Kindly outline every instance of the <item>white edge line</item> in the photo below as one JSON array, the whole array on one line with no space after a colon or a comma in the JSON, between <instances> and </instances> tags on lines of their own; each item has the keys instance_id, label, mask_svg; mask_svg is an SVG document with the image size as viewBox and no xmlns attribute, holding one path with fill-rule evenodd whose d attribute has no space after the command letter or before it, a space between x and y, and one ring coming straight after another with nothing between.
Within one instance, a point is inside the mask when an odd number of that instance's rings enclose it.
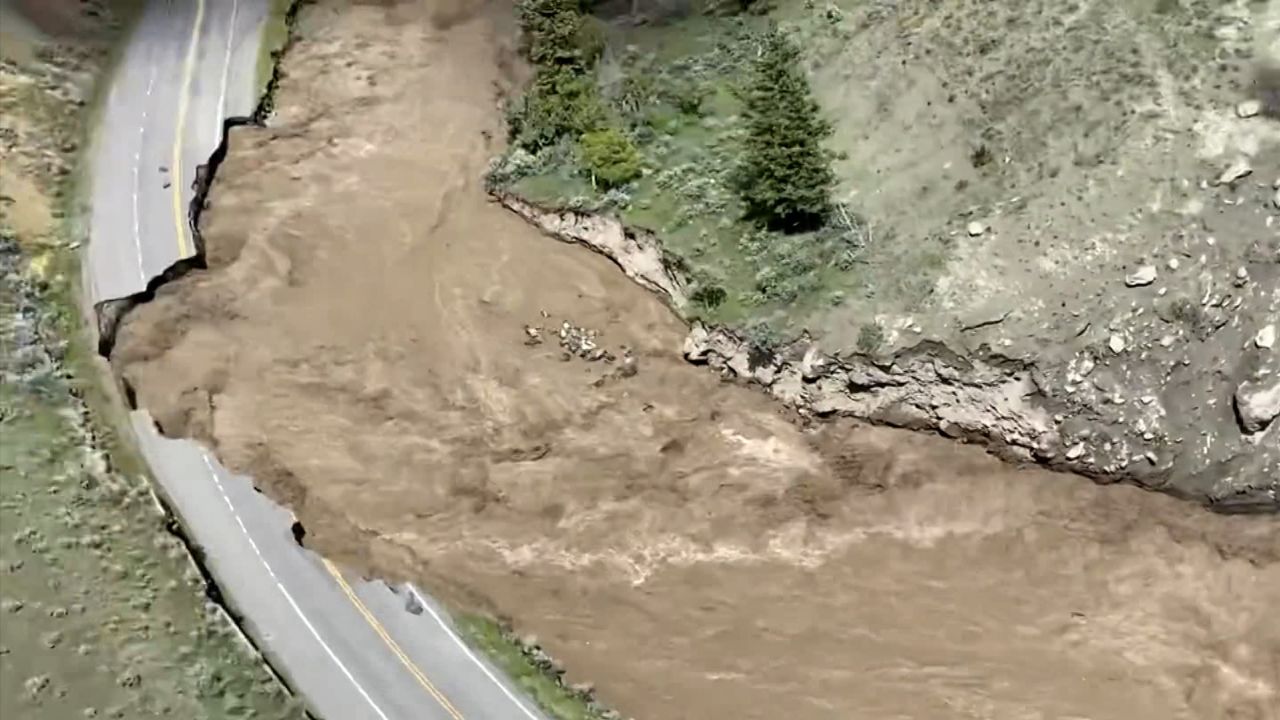
<instances>
[{"instance_id":1,"label":"white edge line","mask_svg":"<svg viewBox=\"0 0 1280 720\"><path fill-rule=\"evenodd\" d=\"M312 635L364 699L382 720L389 720L389 718L369 695L318 632L280 581L258 547L229 498L207 454L202 449L196 448L200 455L226 505L254 551L277 587Z\"/></svg>"},{"instance_id":2,"label":"white edge line","mask_svg":"<svg viewBox=\"0 0 1280 720\"><path fill-rule=\"evenodd\" d=\"M430 604L411 583L405 586L418 602L433 618L455 643L467 656L501 691L504 695L522 711L525 716L531 720L544 720L540 716L532 712L507 688L506 684L499 680L490 670L487 665L478 658L431 606Z\"/></svg>"},{"instance_id":3,"label":"white edge line","mask_svg":"<svg viewBox=\"0 0 1280 720\"><path fill-rule=\"evenodd\" d=\"M145 147L145 141L150 100L152 94L157 73L156 67L153 61L151 68L146 92L138 135L139 139L139 149L134 158L132 200L132 222L137 264L141 281L144 289L148 283L148 278L145 271L140 229L139 197L141 189L141 159L142 151Z\"/></svg>"},{"instance_id":4,"label":"white edge line","mask_svg":"<svg viewBox=\"0 0 1280 720\"><path fill-rule=\"evenodd\" d=\"M228 36L224 56L224 61L216 116L217 120L214 136L220 138L222 130L222 125L225 114L225 101L229 80L230 62L238 12L238 0L233 0L228 29Z\"/></svg>"}]
</instances>

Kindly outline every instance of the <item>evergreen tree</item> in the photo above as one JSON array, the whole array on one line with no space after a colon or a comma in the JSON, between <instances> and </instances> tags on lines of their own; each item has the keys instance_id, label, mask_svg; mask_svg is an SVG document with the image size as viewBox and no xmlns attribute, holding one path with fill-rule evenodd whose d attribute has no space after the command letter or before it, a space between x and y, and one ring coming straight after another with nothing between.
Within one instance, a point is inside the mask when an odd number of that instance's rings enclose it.
<instances>
[{"instance_id":1,"label":"evergreen tree","mask_svg":"<svg viewBox=\"0 0 1280 720\"><path fill-rule=\"evenodd\" d=\"M509 137L520 146L535 151L553 144L565 136L577 137L598 127L604 122L604 110L595 81L594 67L603 50L604 36L597 23L584 15L582 0L519 0L518 7L522 26L524 49L536 68L535 78L529 90L508 114Z\"/></svg>"},{"instance_id":2,"label":"evergreen tree","mask_svg":"<svg viewBox=\"0 0 1280 720\"><path fill-rule=\"evenodd\" d=\"M596 57L591 56L594 50L584 46L584 17L580 0L522 0L517 4L524 35L525 49L529 59L539 67L562 65L584 68L594 62Z\"/></svg>"},{"instance_id":3,"label":"evergreen tree","mask_svg":"<svg viewBox=\"0 0 1280 720\"><path fill-rule=\"evenodd\" d=\"M734 182L746 207L748 217L770 228L788 231L810 230L822 224L831 208L830 193L835 181L830 165L831 156L821 145L832 132L830 124L822 118L801 65L800 50L775 28L766 36L743 96L746 133L741 161Z\"/></svg>"}]
</instances>

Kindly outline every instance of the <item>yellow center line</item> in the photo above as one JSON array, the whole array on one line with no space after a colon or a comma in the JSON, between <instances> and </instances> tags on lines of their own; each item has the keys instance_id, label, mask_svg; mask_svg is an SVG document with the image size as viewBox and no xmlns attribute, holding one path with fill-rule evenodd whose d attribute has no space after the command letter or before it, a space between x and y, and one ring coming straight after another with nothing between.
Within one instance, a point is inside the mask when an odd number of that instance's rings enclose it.
<instances>
[{"instance_id":1,"label":"yellow center line","mask_svg":"<svg viewBox=\"0 0 1280 720\"><path fill-rule=\"evenodd\" d=\"M189 101L189 93L199 41L199 33L205 10L205 0L197 0L197 8L186 59L184 64L171 164L172 172L173 204L174 218L180 259L191 256L187 236L187 219L182 207L182 192L183 182L181 158L181 150Z\"/></svg>"},{"instance_id":2,"label":"yellow center line","mask_svg":"<svg viewBox=\"0 0 1280 720\"><path fill-rule=\"evenodd\" d=\"M327 570L335 579L348 598L372 628L392 651L406 668L438 703L456 720L464 720L462 715L400 648L357 596L333 563L326 559L321 559Z\"/></svg>"}]
</instances>

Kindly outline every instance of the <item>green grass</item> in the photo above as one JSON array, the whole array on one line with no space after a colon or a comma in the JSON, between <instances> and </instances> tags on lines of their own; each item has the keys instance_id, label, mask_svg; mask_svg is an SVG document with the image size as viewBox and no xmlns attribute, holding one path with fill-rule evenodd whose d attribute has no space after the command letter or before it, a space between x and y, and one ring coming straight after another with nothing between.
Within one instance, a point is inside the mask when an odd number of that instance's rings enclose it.
<instances>
[{"instance_id":1,"label":"green grass","mask_svg":"<svg viewBox=\"0 0 1280 720\"><path fill-rule=\"evenodd\" d=\"M24 352L0 354L0 369L8 373L0 388L0 553L0 647L0 715L23 717L160 717L274 718L300 720L303 712L238 641L235 631L206 609L200 576L192 571L183 547L163 531L163 520L152 504L146 478L101 467L91 449L67 380L58 371L39 371L45 365L18 366ZM0 346L17 350L14 321L19 304L20 283L0 283Z\"/></svg>"},{"instance_id":2,"label":"green grass","mask_svg":"<svg viewBox=\"0 0 1280 720\"><path fill-rule=\"evenodd\" d=\"M630 130L645 160L647 173L625 189L624 197L597 193L579 170L573 148L563 146L543 153L533 168L511 186L515 192L541 205L574 206L616 214L629 226L654 232L696 291L687 313L694 318L735 326L766 325L778 335L795 334L814 313L836 302L862 282L851 260L851 233L823 232L789 236L763 232L742 220L742 208L729 183L737 152L739 102L735 90L748 71L754 52L754 37L765 21L759 17L721 18L695 16L657 26L612 27L608 45L615 50L601 67L601 93L610 104L613 124ZM696 93L703 98L699 111L681 109L681 94ZM708 297L723 298L717 303L703 302Z\"/></svg>"},{"instance_id":3,"label":"green grass","mask_svg":"<svg viewBox=\"0 0 1280 720\"><path fill-rule=\"evenodd\" d=\"M482 651L504 671L528 697L532 698L543 710L557 720L600 720L601 713L593 711L581 697L564 687L554 678L534 665L523 652L519 644L508 638L499 625L491 619L477 615L463 615L457 619L459 628L472 646Z\"/></svg>"},{"instance_id":4,"label":"green grass","mask_svg":"<svg viewBox=\"0 0 1280 720\"><path fill-rule=\"evenodd\" d=\"M261 95L266 89L274 72L276 54L283 49L288 40L290 30L287 21L288 13L297 0L270 0L269 12L265 23L255 73L255 87L257 95Z\"/></svg>"}]
</instances>

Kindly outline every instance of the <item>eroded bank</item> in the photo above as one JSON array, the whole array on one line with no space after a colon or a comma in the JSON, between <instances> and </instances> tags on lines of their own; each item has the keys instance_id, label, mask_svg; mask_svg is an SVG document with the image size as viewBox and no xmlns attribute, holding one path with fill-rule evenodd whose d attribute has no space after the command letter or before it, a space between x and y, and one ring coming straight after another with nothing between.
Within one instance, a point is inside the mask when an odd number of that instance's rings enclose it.
<instances>
[{"instance_id":1,"label":"eroded bank","mask_svg":"<svg viewBox=\"0 0 1280 720\"><path fill-rule=\"evenodd\" d=\"M111 361L169 435L196 437L299 514L316 549L387 578L410 577L456 604L506 615L566 663L571 678L592 680L604 701L635 717L820 717L853 713L1012 716L1028 707L1102 718L1265 716L1276 704L1280 641L1265 620L1280 587L1274 517L1218 517L1150 493L1001 465L980 452L921 435L845 424L805 426L760 393L688 364L679 353L687 330L656 295L630 281L605 257L547 239L484 196L482 174L502 135L498 96L520 78L509 6L425 2L372 7L322 1L298 16L299 41L286 61L270 128L233 128L202 219L208 269L164 286L125 318Z\"/></svg>"}]
</instances>

